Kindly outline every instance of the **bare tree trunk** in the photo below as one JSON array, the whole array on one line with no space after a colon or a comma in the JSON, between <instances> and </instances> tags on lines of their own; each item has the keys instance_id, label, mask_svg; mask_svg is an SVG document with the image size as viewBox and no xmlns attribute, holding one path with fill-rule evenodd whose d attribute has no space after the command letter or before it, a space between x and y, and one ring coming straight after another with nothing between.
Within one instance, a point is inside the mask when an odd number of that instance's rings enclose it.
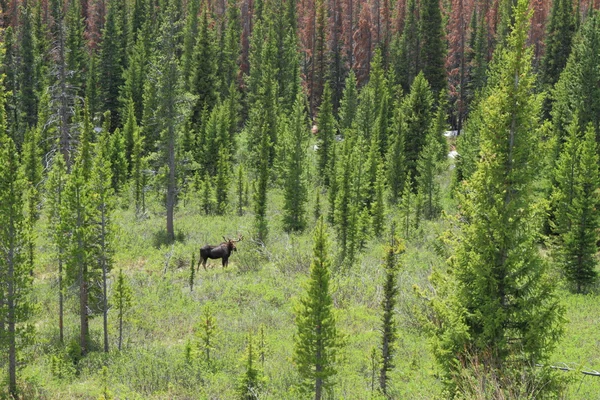
<instances>
[{"instance_id":1,"label":"bare tree trunk","mask_svg":"<svg viewBox=\"0 0 600 400\"><path fill-rule=\"evenodd\" d=\"M64 343L63 318L64 313L63 296L63 287L62 256L62 248L59 251L59 275L58 279L59 289L59 339L61 344Z\"/></svg>"},{"instance_id":2,"label":"bare tree trunk","mask_svg":"<svg viewBox=\"0 0 600 400\"><path fill-rule=\"evenodd\" d=\"M103 323L104 345L104 352L107 353L109 352L108 334L108 321L107 316L108 312L107 289L107 271L106 248L106 217L104 208L105 204L102 204L101 229L101 246L102 252L101 256L103 281L102 280L103 298Z\"/></svg>"}]
</instances>

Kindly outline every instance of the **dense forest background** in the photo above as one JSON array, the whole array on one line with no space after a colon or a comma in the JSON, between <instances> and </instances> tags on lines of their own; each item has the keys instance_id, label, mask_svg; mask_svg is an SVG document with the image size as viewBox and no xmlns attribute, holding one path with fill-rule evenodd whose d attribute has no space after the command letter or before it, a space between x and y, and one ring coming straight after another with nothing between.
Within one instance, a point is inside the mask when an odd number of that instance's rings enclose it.
<instances>
[{"instance_id":1,"label":"dense forest background","mask_svg":"<svg viewBox=\"0 0 600 400\"><path fill-rule=\"evenodd\" d=\"M0 157L0 398L208 398L213 399L382 398L594 398L600 389L598 343L594 326L600 314L598 295L600 83L600 0L1 0ZM217 258L201 269L200 248L208 243L231 253L227 268Z\"/></svg>"}]
</instances>

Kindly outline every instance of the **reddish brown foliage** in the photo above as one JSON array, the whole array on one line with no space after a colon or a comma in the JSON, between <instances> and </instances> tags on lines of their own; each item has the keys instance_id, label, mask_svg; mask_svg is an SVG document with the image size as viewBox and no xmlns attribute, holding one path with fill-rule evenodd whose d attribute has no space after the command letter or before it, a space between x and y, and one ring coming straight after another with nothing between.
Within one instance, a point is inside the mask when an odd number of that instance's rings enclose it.
<instances>
[{"instance_id":1,"label":"reddish brown foliage","mask_svg":"<svg viewBox=\"0 0 600 400\"><path fill-rule=\"evenodd\" d=\"M365 83L369 74L370 60L372 52L372 47L373 43L372 36L372 22L370 9L365 2L361 9L358 27L353 36L354 48L354 60L353 69L356 75L358 85L360 86Z\"/></svg>"}]
</instances>

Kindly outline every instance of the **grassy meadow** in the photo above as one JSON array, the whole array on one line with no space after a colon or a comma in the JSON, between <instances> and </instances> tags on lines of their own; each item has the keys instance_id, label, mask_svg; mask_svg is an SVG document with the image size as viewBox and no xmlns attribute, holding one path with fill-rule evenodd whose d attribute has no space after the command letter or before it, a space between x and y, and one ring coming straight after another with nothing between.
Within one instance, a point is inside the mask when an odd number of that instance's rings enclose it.
<instances>
[{"instance_id":1,"label":"grassy meadow","mask_svg":"<svg viewBox=\"0 0 600 400\"><path fill-rule=\"evenodd\" d=\"M282 194L277 188L269 192L269 238L263 247L252 241L253 217L250 211L240 218L232 211L227 216L205 216L197 196L189 194L180 200L176 215L176 231L180 240L171 245L164 245L164 211L157 194L148 193L146 215L138 218L125 197L116 212L117 244L111 280L111 290L121 268L133 291L133 303L125 315L123 349L118 352L118 323L116 310L109 311L110 353L102 353L102 318L100 313L91 319L91 336L96 350L81 360L78 355L79 318L76 287L68 290L65 311L65 346L60 345L58 339L58 296L55 260L47 233L49 228L44 216L38 226L37 238L38 254L33 294L36 307L32 322L35 327L35 343L25 347L22 355L26 361L19 375L25 398L48 399L233 399L245 366L245 352L250 332L255 342L255 359L262 372L262 386L258 397L264 399L302 399L297 390L298 375L292 362L295 310L306 283L312 252L314 193L308 206L309 228L301 235L289 235L283 231L281 222ZM373 354L380 340L381 307L385 234L382 239L372 238L352 268L333 267L332 286L338 328L344 337L333 397L340 399L377 399L378 366ZM416 295L414 287L428 288L428 277L434 266L443 266L447 252L441 238L450 225L447 219L422 224L407 241L398 279L400 289L397 303L398 349L391 379L391 397L398 399L435 399L444 397L436 365L420 320L425 302ZM600 369L600 341L598 337L600 306L597 295L573 295L561 287L560 292L568 321L563 339L551 360L557 365L563 361L577 369ZM195 277L193 291L189 284L192 253L198 259L199 248L206 243L218 244L223 236L234 237L244 235L227 268L223 270L220 260L210 260L208 272L200 268ZM565 372L571 379L567 399L591 399L600 397L600 377L585 376L576 372ZM216 324L209 364L199 346L202 317L208 313L214 316ZM330 258L337 258L335 232L329 230ZM447 197L442 200L448 214L457 206ZM388 209L387 231L399 213ZM326 201L321 202L322 211L326 212ZM449 173L441 178L449 183Z\"/></svg>"}]
</instances>

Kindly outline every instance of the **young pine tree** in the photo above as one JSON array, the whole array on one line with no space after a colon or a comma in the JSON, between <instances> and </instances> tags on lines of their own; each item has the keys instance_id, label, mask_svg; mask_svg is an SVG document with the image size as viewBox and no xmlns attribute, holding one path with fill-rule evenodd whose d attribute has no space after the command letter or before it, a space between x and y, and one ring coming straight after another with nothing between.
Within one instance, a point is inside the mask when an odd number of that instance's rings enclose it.
<instances>
[{"instance_id":1,"label":"young pine tree","mask_svg":"<svg viewBox=\"0 0 600 400\"><path fill-rule=\"evenodd\" d=\"M127 279L120 268L116 281L113 296L115 307L118 313L119 329L119 337L118 346L119 352L122 348L123 330L123 325L125 313L128 311L132 304L133 296L131 288Z\"/></svg>"},{"instance_id":2,"label":"young pine tree","mask_svg":"<svg viewBox=\"0 0 600 400\"><path fill-rule=\"evenodd\" d=\"M324 184L329 187L332 177L332 169L331 158L332 148L334 144L335 136L335 118L334 120L331 98L331 89L327 82L324 87L321 104L319 110L318 119L317 148L317 173Z\"/></svg>"},{"instance_id":3,"label":"young pine tree","mask_svg":"<svg viewBox=\"0 0 600 400\"><path fill-rule=\"evenodd\" d=\"M308 194L306 180L306 161L308 137L308 125L305 110L305 106L306 102L302 94L299 94L294 105L292 117L290 121L290 125L287 130L289 137L287 143L289 147L286 152L284 187L284 229L287 231L302 231L306 225L306 203L308 199Z\"/></svg>"},{"instance_id":4,"label":"young pine tree","mask_svg":"<svg viewBox=\"0 0 600 400\"><path fill-rule=\"evenodd\" d=\"M536 363L542 363L557 342L562 330L562 309L553 291L553 284L547 274L547 267L539 252L538 237L540 226L538 206L533 191L538 169L539 145L538 129L541 100L533 94L534 80L531 64L532 52L526 47L529 15L527 0L519 0L515 13L515 22L506 47L500 47L496 54L486 95L477 106L483 109L480 135L481 157L474 174L467 183L468 189L461 202L465 220L451 264L452 276L434 275L434 286L440 295L432 303L434 313L439 319L433 326L435 334L434 354L442 366L450 393L471 397L474 393L464 392L464 370L476 367L495 375L502 381L501 391L524 390L533 382L543 391L551 388L547 381L536 382ZM477 384L484 384L487 375L483 375Z\"/></svg>"},{"instance_id":5,"label":"young pine tree","mask_svg":"<svg viewBox=\"0 0 600 400\"><path fill-rule=\"evenodd\" d=\"M254 338L250 332L247 336L247 344L245 358L245 371L241 378L238 389L239 400L254 400L259 399L259 393L261 381L260 371L256 366L256 356L253 343L254 343Z\"/></svg>"},{"instance_id":6,"label":"young pine tree","mask_svg":"<svg viewBox=\"0 0 600 400\"><path fill-rule=\"evenodd\" d=\"M436 218L440 212L439 195L439 183L436 176L441 172L440 163L438 159L440 151L440 144L437 138L436 131L432 130L427 134L426 143L419 156L417 163L417 169L418 175L417 180L418 192L421 202L420 213L425 219L430 220Z\"/></svg>"},{"instance_id":7,"label":"young pine tree","mask_svg":"<svg viewBox=\"0 0 600 400\"><path fill-rule=\"evenodd\" d=\"M337 372L336 367L340 339L337 331L332 299L329 286L331 263L328 254L328 241L325 224L322 217L317 224L314 236L313 260L311 264L306 295L301 299L296 318L297 333L295 337L294 354L294 362L302 380L302 388L316 400L324 399L327 390L331 387L333 379Z\"/></svg>"},{"instance_id":8,"label":"young pine tree","mask_svg":"<svg viewBox=\"0 0 600 400\"><path fill-rule=\"evenodd\" d=\"M398 291L397 281L398 267L397 257L404 251L402 243L397 243L394 234L394 227L392 227L391 237L391 242L386 251L384 268L385 268L384 296L382 300L381 307L383 311L381 322L381 352L379 378L379 389L384 396L388 396L388 391L389 373L394 367L394 359L396 351L397 329L396 322L394 317Z\"/></svg>"},{"instance_id":9,"label":"young pine tree","mask_svg":"<svg viewBox=\"0 0 600 400\"><path fill-rule=\"evenodd\" d=\"M258 171L258 175L254 192L254 201L255 223L256 234L259 241L264 243L268 233L268 221L266 216L267 210L267 194L269 175L269 157L268 157L270 146L270 140L269 135L263 133L260 149L260 162Z\"/></svg>"}]
</instances>

